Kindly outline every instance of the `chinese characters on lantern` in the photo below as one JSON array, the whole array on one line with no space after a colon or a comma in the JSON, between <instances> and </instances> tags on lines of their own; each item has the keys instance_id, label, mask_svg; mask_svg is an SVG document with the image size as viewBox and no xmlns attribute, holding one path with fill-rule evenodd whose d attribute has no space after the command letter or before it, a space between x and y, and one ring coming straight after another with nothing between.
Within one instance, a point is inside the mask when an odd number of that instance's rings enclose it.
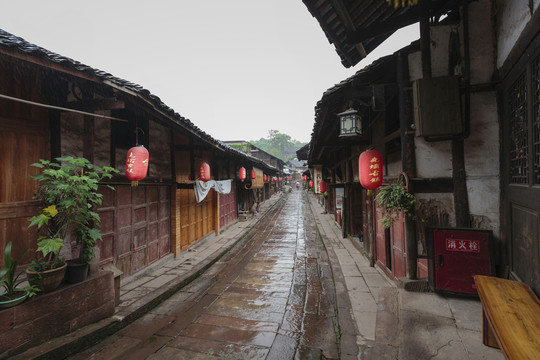
<instances>
[{"instance_id":1,"label":"chinese characters on lantern","mask_svg":"<svg viewBox=\"0 0 540 360\"><path fill-rule=\"evenodd\" d=\"M377 188L381 185L383 180L382 155L378 151L374 150L368 150L360 154L359 161L359 177L361 185L368 190L372 190Z\"/></svg>"},{"instance_id":2,"label":"chinese characters on lantern","mask_svg":"<svg viewBox=\"0 0 540 360\"><path fill-rule=\"evenodd\" d=\"M139 181L145 178L147 174L149 162L149 153L147 149L143 146L137 146L128 150L126 161L125 174L126 178L131 181L132 186L137 186Z\"/></svg>"}]
</instances>

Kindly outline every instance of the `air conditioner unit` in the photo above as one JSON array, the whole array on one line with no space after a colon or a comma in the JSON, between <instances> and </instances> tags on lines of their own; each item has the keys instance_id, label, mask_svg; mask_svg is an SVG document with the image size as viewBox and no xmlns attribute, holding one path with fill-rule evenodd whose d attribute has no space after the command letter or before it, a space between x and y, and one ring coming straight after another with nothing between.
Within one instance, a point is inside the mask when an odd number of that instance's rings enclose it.
<instances>
[{"instance_id":1,"label":"air conditioner unit","mask_svg":"<svg viewBox=\"0 0 540 360\"><path fill-rule=\"evenodd\" d=\"M445 137L462 134L463 128L461 106L461 99L458 76L449 76L447 77L441 77L420 79L413 82L414 117L416 129L416 136L437 138L435 137Z\"/></svg>"}]
</instances>

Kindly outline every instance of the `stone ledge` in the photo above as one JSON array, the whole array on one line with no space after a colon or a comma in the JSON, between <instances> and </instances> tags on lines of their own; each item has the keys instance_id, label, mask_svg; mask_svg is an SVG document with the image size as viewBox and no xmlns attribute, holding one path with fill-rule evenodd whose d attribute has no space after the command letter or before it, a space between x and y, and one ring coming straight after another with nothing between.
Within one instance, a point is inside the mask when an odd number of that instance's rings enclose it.
<instances>
[{"instance_id":1,"label":"stone ledge","mask_svg":"<svg viewBox=\"0 0 540 360\"><path fill-rule=\"evenodd\" d=\"M64 284L56 290L45 294L39 294L35 297L17 306L0 311L0 336L2 340L0 344L0 358L6 358L24 351L31 347L39 345L55 337L67 334L88 324L93 323L113 315L115 310L114 303L114 281L112 272L102 271L80 283L68 285Z\"/></svg>"}]
</instances>

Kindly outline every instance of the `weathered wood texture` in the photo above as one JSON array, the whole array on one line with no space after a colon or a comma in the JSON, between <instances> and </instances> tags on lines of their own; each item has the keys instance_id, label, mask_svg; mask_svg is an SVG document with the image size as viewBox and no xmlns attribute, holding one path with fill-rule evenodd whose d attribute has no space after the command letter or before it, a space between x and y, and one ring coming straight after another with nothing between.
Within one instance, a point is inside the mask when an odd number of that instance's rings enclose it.
<instances>
[{"instance_id":1,"label":"weathered wood texture","mask_svg":"<svg viewBox=\"0 0 540 360\"><path fill-rule=\"evenodd\" d=\"M212 189L201 203L196 202L194 189L180 189L176 191L176 206L180 208L180 214L179 218L180 226L180 244L181 250L186 249L208 234L215 231L216 197L216 192ZM178 242L178 232L177 237L176 242Z\"/></svg>"},{"instance_id":2,"label":"weathered wood texture","mask_svg":"<svg viewBox=\"0 0 540 360\"><path fill-rule=\"evenodd\" d=\"M483 343L489 346L500 347L507 359L540 359L540 302L530 287L524 283L515 281L480 275L475 275L474 280L482 303L483 317Z\"/></svg>"},{"instance_id":3,"label":"weathered wood texture","mask_svg":"<svg viewBox=\"0 0 540 360\"><path fill-rule=\"evenodd\" d=\"M131 275L171 252L170 202L170 186L144 186L132 187L128 185L120 185L115 187L115 191L102 187L103 199L102 207L97 208L102 220L101 232L103 239L98 245L100 250L100 265L112 263L124 272L123 277Z\"/></svg>"},{"instance_id":4,"label":"weathered wood texture","mask_svg":"<svg viewBox=\"0 0 540 360\"><path fill-rule=\"evenodd\" d=\"M219 216L220 220L220 229L237 219L236 189L236 185L233 183L231 187L231 192L228 194L219 194L219 204L220 212Z\"/></svg>"},{"instance_id":5,"label":"weathered wood texture","mask_svg":"<svg viewBox=\"0 0 540 360\"><path fill-rule=\"evenodd\" d=\"M37 182L29 177L39 171L29 165L38 162L40 158L48 159L50 155L48 114L47 110L20 103L4 100L0 100L0 168L0 253L3 254L3 249L10 240L13 244L13 256L19 256L26 248L30 248L23 263L29 263L35 254L35 230L28 230L28 219L39 211L38 203L31 200L37 187ZM40 78L24 66L16 67L11 62L0 60L0 93L12 96L21 97L35 101L40 101ZM3 256L0 260L0 268L3 264Z\"/></svg>"}]
</instances>

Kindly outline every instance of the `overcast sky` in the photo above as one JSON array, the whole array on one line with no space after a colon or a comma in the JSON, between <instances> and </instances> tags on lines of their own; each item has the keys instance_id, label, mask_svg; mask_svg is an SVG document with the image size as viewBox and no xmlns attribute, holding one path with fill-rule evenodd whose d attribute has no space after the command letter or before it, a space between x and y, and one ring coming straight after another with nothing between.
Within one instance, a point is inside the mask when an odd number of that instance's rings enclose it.
<instances>
[{"instance_id":1,"label":"overcast sky","mask_svg":"<svg viewBox=\"0 0 540 360\"><path fill-rule=\"evenodd\" d=\"M319 25L300 0L96 0L90 1L68 0L13 0L2 2L0 14L0 28L44 48L142 86L158 97L167 105L215 138L222 140L255 140L267 136L270 129L275 129L301 141L309 142L314 121L314 107L324 91L369 64L375 59L407 45L419 37L417 25L396 34L367 58L350 70L343 67L333 45L329 43Z\"/></svg>"}]
</instances>

